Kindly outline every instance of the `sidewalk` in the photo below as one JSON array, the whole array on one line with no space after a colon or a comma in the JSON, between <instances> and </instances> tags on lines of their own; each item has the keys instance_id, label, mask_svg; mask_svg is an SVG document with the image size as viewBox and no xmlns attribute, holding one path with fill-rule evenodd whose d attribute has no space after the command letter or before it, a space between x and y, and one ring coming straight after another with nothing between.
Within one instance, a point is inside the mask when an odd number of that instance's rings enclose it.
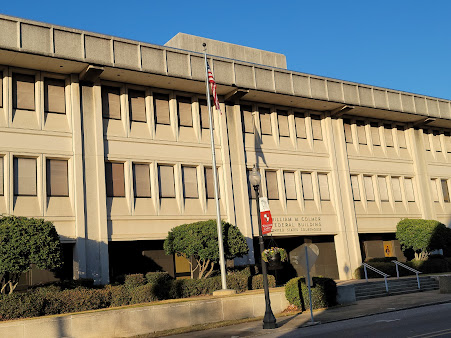
<instances>
[{"instance_id":1,"label":"sidewalk","mask_svg":"<svg viewBox=\"0 0 451 338\"><path fill-rule=\"evenodd\" d=\"M329 309L318 310L314 311L314 320L323 323L332 322L399 310L424 306L442 303L451 302L451 294L440 294L438 290L431 291L392 296L365 300L359 301L354 304L334 307ZM213 337L217 338L226 337L247 337L264 335L269 332L283 334L301 326L307 325L310 320L310 313L308 310L300 314L285 316L280 316L277 318L278 328L274 330L262 330L262 319L245 323L237 324L232 323L228 326L221 327L202 331L190 332L186 332L172 337L195 337L202 338Z\"/></svg>"}]
</instances>

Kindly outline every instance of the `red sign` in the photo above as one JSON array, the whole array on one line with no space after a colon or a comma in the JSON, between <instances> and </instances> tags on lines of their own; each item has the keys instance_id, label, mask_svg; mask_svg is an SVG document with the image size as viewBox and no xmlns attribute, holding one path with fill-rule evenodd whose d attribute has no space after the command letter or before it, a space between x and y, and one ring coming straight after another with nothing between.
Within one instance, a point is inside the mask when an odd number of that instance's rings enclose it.
<instances>
[{"instance_id":1,"label":"red sign","mask_svg":"<svg viewBox=\"0 0 451 338\"><path fill-rule=\"evenodd\" d=\"M267 234L271 232L272 228L272 217L270 211L265 211L260 213L261 219L262 230L262 234Z\"/></svg>"},{"instance_id":2,"label":"red sign","mask_svg":"<svg viewBox=\"0 0 451 338\"><path fill-rule=\"evenodd\" d=\"M260 201L260 214L262 230L262 234L267 234L271 232L272 230L272 223L273 225L272 217L270 212L269 205L267 198L263 197L261 197L259 203Z\"/></svg>"}]
</instances>

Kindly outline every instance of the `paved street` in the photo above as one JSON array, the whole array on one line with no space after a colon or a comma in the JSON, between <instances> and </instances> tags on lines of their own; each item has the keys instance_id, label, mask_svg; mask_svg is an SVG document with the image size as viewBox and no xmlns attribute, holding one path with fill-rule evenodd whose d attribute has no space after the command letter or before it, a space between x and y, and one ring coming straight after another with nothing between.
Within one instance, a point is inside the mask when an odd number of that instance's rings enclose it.
<instances>
[{"instance_id":1,"label":"paved street","mask_svg":"<svg viewBox=\"0 0 451 338\"><path fill-rule=\"evenodd\" d=\"M364 300L350 305L334 307L326 310L319 310L314 312L315 320L324 323L316 326L305 327L306 323L311 319L308 311L293 316L277 317L279 327L274 330L263 330L261 320L215 328L202 331L186 332L173 337L211 338L254 337L260 336L265 337L370 337L442 337L451 336L451 294L440 294L437 290Z\"/></svg>"},{"instance_id":2,"label":"paved street","mask_svg":"<svg viewBox=\"0 0 451 338\"><path fill-rule=\"evenodd\" d=\"M415 337L419 338L432 337L451 337L451 303L442 304L411 309L370 316L309 327L298 328L285 333L279 332L271 334L262 334L266 337L354 337Z\"/></svg>"}]
</instances>

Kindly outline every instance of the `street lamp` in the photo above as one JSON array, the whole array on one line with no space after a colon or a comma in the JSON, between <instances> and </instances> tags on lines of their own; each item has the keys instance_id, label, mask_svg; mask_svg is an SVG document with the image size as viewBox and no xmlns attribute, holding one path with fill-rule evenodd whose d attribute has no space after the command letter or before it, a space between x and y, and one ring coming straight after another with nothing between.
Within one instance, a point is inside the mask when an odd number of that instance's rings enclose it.
<instances>
[{"instance_id":1,"label":"street lamp","mask_svg":"<svg viewBox=\"0 0 451 338\"><path fill-rule=\"evenodd\" d=\"M263 281L265 297L266 308L265 313L263 320L263 329L273 329L277 326L275 317L272 311L270 302L268 282L267 271L267 267L265 262L261 259L262 272L263 276ZM264 243L261 225L260 213L259 196L259 187L261 183L261 176L257 170L255 164L249 176L249 180L254 189L256 198L257 213L259 236L260 254L260 258L264 250Z\"/></svg>"}]
</instances>

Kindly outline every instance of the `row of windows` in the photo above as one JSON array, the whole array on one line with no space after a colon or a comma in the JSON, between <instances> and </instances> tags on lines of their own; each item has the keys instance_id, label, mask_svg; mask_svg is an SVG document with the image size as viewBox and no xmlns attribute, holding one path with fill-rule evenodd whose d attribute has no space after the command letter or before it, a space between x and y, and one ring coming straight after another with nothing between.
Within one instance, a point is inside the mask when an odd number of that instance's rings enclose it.
<instances>
[{"instance_id":1,"label":"row of windows","mask_svg":"<svg viewBox=\"0 0 451 338\"><path fill-rule=\"evenodd\" d=\"M449 183L449 179L442 179L434 178L432 179L431 180L431 185L432 197L434 202L439 202L439 192L440 190L441 194L440 198L443 198L443 202L448 203L450 203Z\"/></svg>"},{"instance_id":2,"label":"row of windows","mask_svg":"<svg viewBox=\"0 0 451 338\"><path fill-rule=\"evenodd\" d=\"M13 72L12 75L12 103L13 109L27 110L32 111L36 111L36 96L35 92L36 88L36 83L41 83L36 81L36 75ZM44 77L43 81L44 91L44 111L47 113L66 114L65 80L56 78ZM3 107L3 89L2 91L3 81L2 73L0 70L0 107Z\"/></svg>"},{"instance_id":3,"label":"row of windows","mask_svg":"<svg viewBox=\"0 0 451 338\"><path fill-rule=\"evenodd\" d=\"M129 113L130 117L130 121L140 123L146 123L148 119L148 107L146 104L146 97L153 103L153 114L156 124L167 125L171 125L170 116L170 98L169 94L153 92L150 96L143 90L127 89L126 93L124 93L125 99L128 104ZM104 118L120 120L122 116L121 109L121 87L102 86L102 114ZM177 113L179 126L186 127L193 127L193 97L176 95L175 99L176 101ZM206 100L197 100L198 104L198 109L197 114L199 114L200 124L202 129L209 129L209 119L208 108Z\"/></svg>"},{"instance_id":4,"label":"row of windows","mask_svg":"<svg viewBox=\"0 0 451 338\"><path fill-rule=\"evenodd\" d=\"M37 158L13 157L13 164L14 190L14 196L37 196ZM48 197L57 196L62 197L69 196L68 179L68 161L60 159L46 159L46 193ZM4 158L0 156L0 195L4 195L4 179L3 175L4 171Z\"/></svg>"},{"instance_id":5,"label":"row of windows","mask_svg":"<svg viewBox=\"0 0 451 338\"><path fill-rule=\"evenodd\" d=\"M251 105L242 105L241 107L243 131L246 134L253 134L255 129L258 128L261 135L273 135L273 127L272 118L274 118L274 123L278 128L278 133L281 138L285 137L289 138L291 134L291 125L293 125L293 131L295 132L296 138L305 139L307 138L306 124L310 124L314 140L322 140L323 138L321 126L321 116L313 114L300 112L277 109L273 112L267 107L257 107L256 112ZM256 120L254 123L254 115Z\"/></svg>"},{"instance_id":6,"label":"row of windows","mask_svg":"<svg viewBox=\"0 0 451 338\"><path fill-rule=\"evenodd\" d=\"M403 202L403 191L407 202L415 202L415 193L413 179L409 177L388 176L374 175L351 175L351 182L354 201L362 201L364 195L365 201L376 201L376 194L381 202L390 202L390 194L394 202Z\"/></svg>"},{"instance_id":7,"label":"row of windows","mask_svg":"<svg viewBox=\"0 0 451 338\"><path fill-rule=\"evenodd\" d=\"M284 171L285 170L277 171L268 169L264 171L264 177L266 184L266 195L269 200L279 200L279 181L285 192L285 198L288 200L297 200L300 193L304 200L314 200L315 193L314 192L316 188L313 183L313 179L317 179L320 200L325 201L330 201L329 182L329 175L325 173L314 173L310 172ZM249 174L252 170L248 169L248 180L249 194L252 199L255 199L255 192L249 181Z\"/></svg>"},{"instance_id":8,"label":"row of windows","mask_svg":"<svg viewBox=\"0 0 451 338\"><path fill-rule=\"evenodd\" d=\"M108 197L125 197L125 186L124 163L120 162L105 162L105 173L106 191ZM151 185L151 172L149 163L132 163L133 177L134 197L139 198L152 198ZM201 186L199 180L199 167L194 166L182 165L182 170L183 194L184 198L195 199L199 199L199 187ZM175 188L174 166L158 164L159 198L176 198ZM206 199L213 199L215 196L213 174L212 168L204 167L204 176L205 180L204 184Z\"/></svg>"},{"instance_id":9,"label":"row of windows","mask_svg":"<svg viewBox=\"0 0 451 338\"><path fill-rule=\"evenodd\" d=\"M426 151L431 151L432 147L435 152L444 152L451 153L451 133L448 131L444 132L439 130L435 130L423 129L424 144ZM443 146L441 140L443 136L444 143Z\"/></svg>"},{"instance_id":10,"label":"row of windows","mask_svg":"<svg viewBox=\"0 0 451 338\"><path fill-rule=\"evenodd\" d=\"M383 139L386 147L395 147L395 138L399 148L407 148L404 126L398 125L393 125L390 123L382 123L375 121L370 122L362 120L357 120L343 119L344 126L345 142L351 144L355 142L361 145L367 145L370 138L373 146L381 146L382 140Z\"/></svg>"}]
</instances>

